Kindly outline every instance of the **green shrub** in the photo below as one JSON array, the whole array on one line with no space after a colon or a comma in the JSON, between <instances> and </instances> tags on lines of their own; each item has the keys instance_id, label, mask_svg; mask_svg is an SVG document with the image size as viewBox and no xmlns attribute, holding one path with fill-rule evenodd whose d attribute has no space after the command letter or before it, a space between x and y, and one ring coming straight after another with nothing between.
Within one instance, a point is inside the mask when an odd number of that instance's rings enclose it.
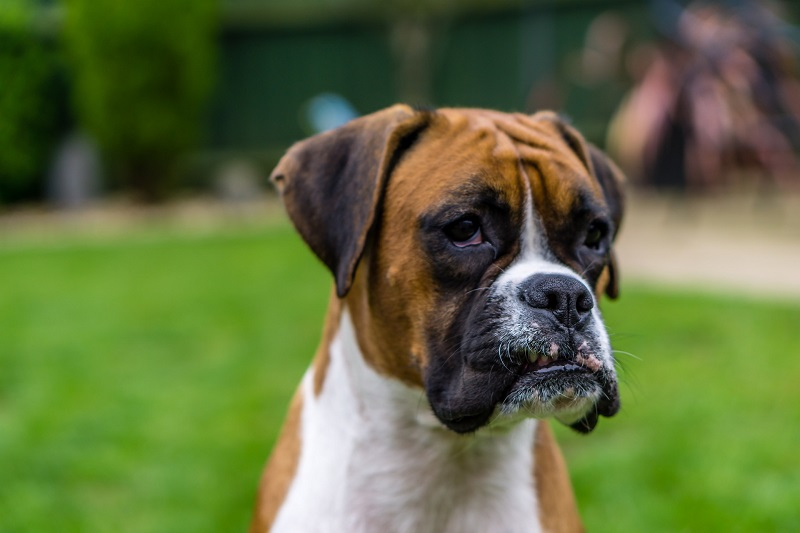
<instances>
[{"instance_id":1,"label":"green shrub","mask_svg":"<svg viewBox=\"0 0 800 533\"><path fill-rule=\"evenodd\" d=\"M175 174L177 158L199 140L201 124L213 80L216 3L212 0L68 0L64 35L73 73L73 99L80 122L98 143L112 177L147 201L161 200L168 191Z\"/></svg>"},{"instance_id":2,"label":"green shrub","mask_svg":"<svg viewBox=\"0 0 800 533\"><path fill-rule=\"evenodd\" d=\"M54 54L33 30L33 11L29 0L3 0L0 4L0 203L40 196L44 188L42 182L47 169L57 127L55 98L53 92L53 84L56 65Z\"/></svg>"}]
</instances>

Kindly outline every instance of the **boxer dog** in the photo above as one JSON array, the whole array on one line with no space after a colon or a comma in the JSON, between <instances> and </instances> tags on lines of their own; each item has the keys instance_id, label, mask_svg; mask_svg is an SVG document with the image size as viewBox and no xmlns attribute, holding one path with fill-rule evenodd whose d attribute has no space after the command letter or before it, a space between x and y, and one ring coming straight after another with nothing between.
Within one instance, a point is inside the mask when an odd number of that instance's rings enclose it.
<instances>
[{"instance_id":1,"label":"boxer dog","mask_svg":"<svg viewBox=\"0 0 800 533\"><path fill-rule=\"evenodd\" d=\"M251 532L507 532L574 531L582 529L565 464L545 419L552 417L581 432L591 432L601 415L609 417L618 412L619 400L613 354L597 303L602 292L614 299L619 291L612 244L622 217L621 175L614 164L556 115L547 111L530 116L474 109L416 110L400 104L295 144L271 174L297 230L335 279L320 346L293 399L285 425L263 475Z\"/></svg>"}]
</instances>

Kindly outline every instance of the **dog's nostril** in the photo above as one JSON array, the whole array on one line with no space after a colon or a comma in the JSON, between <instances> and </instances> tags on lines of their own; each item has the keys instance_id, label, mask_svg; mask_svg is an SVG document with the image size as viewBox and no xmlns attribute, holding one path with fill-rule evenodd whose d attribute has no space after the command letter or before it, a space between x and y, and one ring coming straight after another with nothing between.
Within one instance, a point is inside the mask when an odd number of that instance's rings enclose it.
<instances>
[{"instance_id":1,"label":"dog's nostril","mask_svg":"<svg viewBox=\"0 0 800 533\"><path fill-rule=\"evenodd\" d=\"M587 293L578 298L576 305L577 311L580 313L587 313L593 309L594 305L593 298Z\"/></svg>"},{"instance_id":2,"label":"dog's nostril","mask_svg":"<svg viewBox=\"0 0 800 533\"><path fill-rule=\"evenodd\" d=\"M546 296L546 308L550 310L555 311L559 310L562 306L562 295L554 291L550 291Z\"/></svg>"}]
</instances>

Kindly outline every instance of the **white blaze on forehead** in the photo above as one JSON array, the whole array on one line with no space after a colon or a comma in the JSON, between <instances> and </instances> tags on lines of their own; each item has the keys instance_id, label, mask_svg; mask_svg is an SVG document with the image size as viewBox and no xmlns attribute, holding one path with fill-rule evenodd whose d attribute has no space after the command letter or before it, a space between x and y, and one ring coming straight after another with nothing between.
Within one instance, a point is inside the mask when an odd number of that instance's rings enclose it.
<instances>
[{"instance_id":1,"label":"white blaze on forehead","mask_svg":"<svg viewBox=\"0 0 800 533\"><path fill-rule=\"evenodd\" d=\"M533 195L530 181L524 169L520 164L521 181L523 185L525 202L524 209L524 222L520 238L521 242L521 250L519 255L498 279L498 287L518 284L534 274L541 273L563 274L582 281L591 294L592 290L585 282L570 269L557 261L549 248L542 223L534 208Z\"/></svg>"},{"instance_id":2,"label":"white blaze on forehead","mask_svg":"<svg viewBox=\"0 0 800 533\"><path fill-rule=\"evenodd\" d=\"M538 230L538 219L535 215L533 207L533 199L532 190L529 179L521 163L519 167L524 189L525 202L524 217L524 225L521 237L521 254L523 256L536 253L537 248L542 247L544 244L542 232Z\"/></svg>"}]
</instances>

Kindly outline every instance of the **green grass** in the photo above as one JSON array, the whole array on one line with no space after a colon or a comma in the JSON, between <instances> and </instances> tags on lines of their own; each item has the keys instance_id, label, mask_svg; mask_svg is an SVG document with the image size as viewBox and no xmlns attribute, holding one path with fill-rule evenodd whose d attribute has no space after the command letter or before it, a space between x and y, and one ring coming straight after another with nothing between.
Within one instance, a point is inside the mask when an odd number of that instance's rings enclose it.
<instances>
[{"instance_id":1,"label":"green grass","mask_svg":"<svg viewBox=\"0 0 800 533\"><path fill-rule=\"evenodd\" d=\"M0 531L78 531L153 532L244 531L247 525L258 478L282 420L289 399L316 346L328 291L328 275L284 223L260 227L222 228L207 233L130 231L113 240L67 239L0 244ZM603 419L594 435L583 437L559 430L589 531L800 531L800 306L625 286L622 300L604 306L616 348L639 358L621 354L623 409L615 419Z\"/></svg>"},{"instance_id":2,"label":"green grass","mask_svg":"<svg viewBox=\"0 0 800 533\"><path fill-rule=\"evenodd\" d=\"M759 302L749 299L630 288L619 302L604 305L616 349L632 353L637 359L621 353L623 409L615 419L603 420L595 434L586 438L563 434L563 445L570 462L578 497L590 531L800 531L800 320L800 304Z\"/></svg>"}]
</instances>

